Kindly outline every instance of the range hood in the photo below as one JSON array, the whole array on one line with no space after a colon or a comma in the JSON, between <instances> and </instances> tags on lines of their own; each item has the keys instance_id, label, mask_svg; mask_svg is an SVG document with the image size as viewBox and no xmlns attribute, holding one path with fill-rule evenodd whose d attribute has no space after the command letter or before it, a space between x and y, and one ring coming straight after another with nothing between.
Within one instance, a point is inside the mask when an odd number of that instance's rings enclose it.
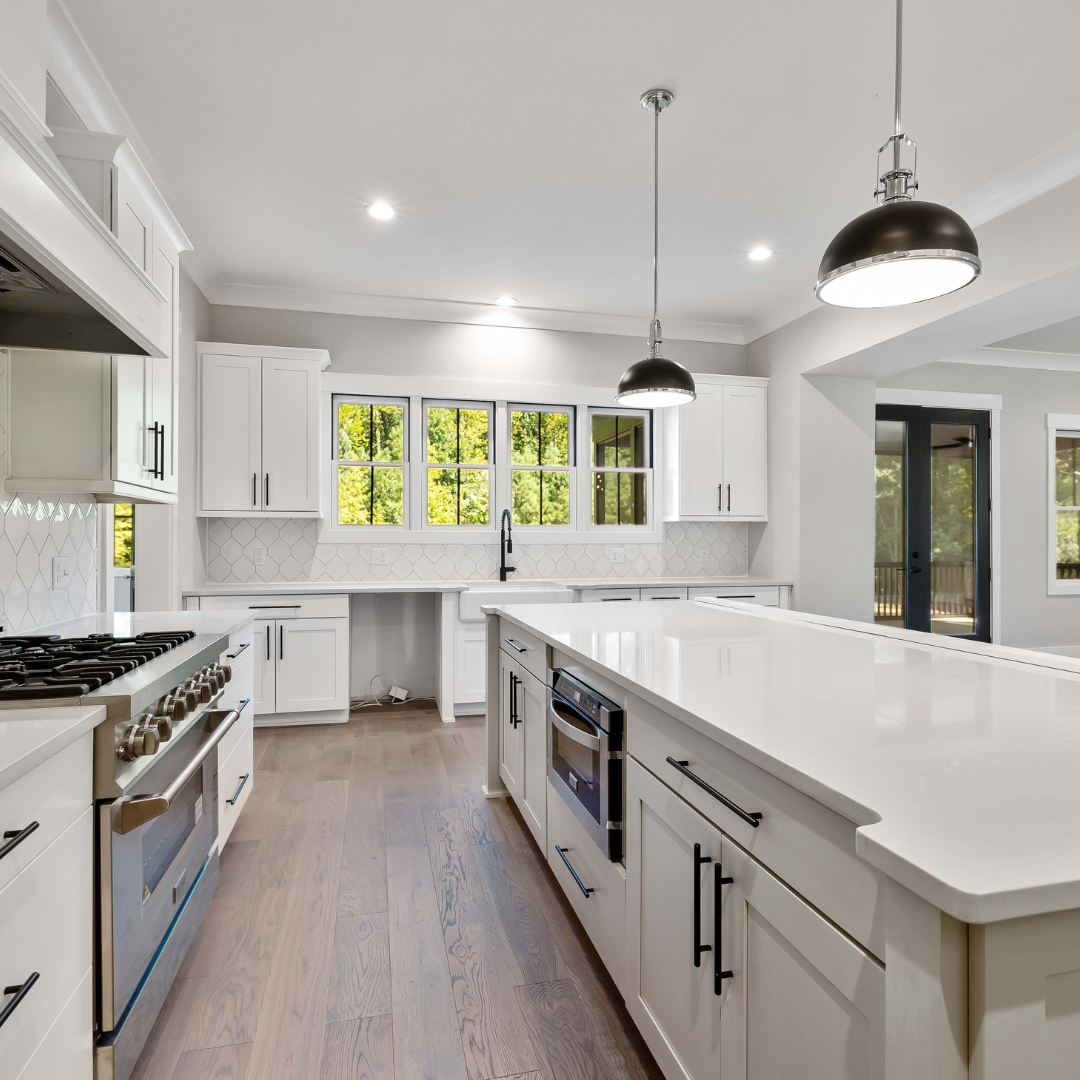
<instances>
[{"instance_id":1,"label":"range hood","mask_svg":"<svg viewBox=\"0 0 1080 1080\"><path fill-rule=\"evenodd\" d=\"M67 286L0 229L0 347L12 347L85 352L148 355L148 350L136 342Z\"/></svg>"}]
</instances>

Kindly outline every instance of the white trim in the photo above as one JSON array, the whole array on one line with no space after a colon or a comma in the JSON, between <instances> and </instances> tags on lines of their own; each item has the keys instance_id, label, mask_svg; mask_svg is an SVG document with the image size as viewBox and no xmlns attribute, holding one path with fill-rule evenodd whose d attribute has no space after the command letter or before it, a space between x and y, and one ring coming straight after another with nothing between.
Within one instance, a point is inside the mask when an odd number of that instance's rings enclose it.
<instances>
[{"instance_id":1,"label":"white trim","mask_svg":"<svg viewBox=\"0 0 1080 1080\"><path fill-rule=\"evenodd\" d=\"M967 393L932 390L915 390L899 388L876 387L876 403L936 408L950 408L983 411L1000 410L1003 406L1003 399L1001 395Z\"/></svg>"},{"instance_id":2,"label":"white trim","mask_svg":"<svg viewBox=\"0 0 1080 1080\"><path fill-rule=\"evenodd\" d=\"M944 358L936 362L942 363L1041 370L1080 371L1080 355L1068 353L1007 348L996 346L986 346L979 349Z\"/></svg>"},{"instance_id":3,"label":"white trim","mask_svg":"<svg viewBox=\"0 0 1080 1080\"><path fill-rule=\"evenodd\" d=\"M39 134L46 138L50 137L52 133L45 121L17 86L6 73L0 70L0 87L11 99L23 115L14 119L26 119Z\"/></svg>"},{"instance_id":4,"label":"white trim","mask_svg":"<svg viewBox=\"0 0 1080 1080\"><path fill-rule=\"evenodd\" d=\"M1047 433L1047 596L1074 596L1080 594L1080 580L1062 581L1056 578L1057 554L1057 519L1059 510L1069 508L1059 508L1056 502L1056 440L1059 433L1068 432L1080 432L1080 415L1047 413L1045 422Z\"/></svg>"},{"instance_id":5,"label":"white trim","mask_svg":"<svg viewBox=\"0 0 1080 1080\"><path fill-rule=\"evenodd\" d=\"M332 361L329 352L324 349L302 348L202 341L195 341L198 355L226 355L300 360L318 362L322 371L329 367ZM352 391L355 395L364 396L361 391ZM407 397L407 394L399 394L398 397ZM336 391L340 393L348 393L351 391Z\"/></svg>"}]
</instances>

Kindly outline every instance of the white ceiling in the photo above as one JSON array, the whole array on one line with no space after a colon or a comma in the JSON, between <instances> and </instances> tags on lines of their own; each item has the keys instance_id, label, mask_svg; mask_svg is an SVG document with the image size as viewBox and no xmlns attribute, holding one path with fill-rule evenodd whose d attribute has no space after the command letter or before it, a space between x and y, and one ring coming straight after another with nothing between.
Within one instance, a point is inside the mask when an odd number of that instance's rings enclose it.
<instances>
[{"instance_id":1,"label":"white ceiling","mask_svg":"<svg viewBox=\"0 0 1080 1080\"><path fill-rule=\"evenodd\" d=\"M607 328L643 333L651 302L651 119L636 102L654 84L674 89L677 101L662 117L661 315L670 335L737 341L813 304L810 292L822 249L845 220L871 207L875 150L891 129L892 0L718 2L714 0L578 0L373 3L369 0L186 0L183 4L124 0L66 0L66 6L145 145L197 250L190 265L211 300L355 310L417 315L446 309L446 301L484 306L508 292L529 309L513 316L545 326L560 311L614 316ZM962 207L990 183L1057 146L1079 131L1080 68L1075 61L1080 5L1064 0L907 0L905 127L919 141L921 197ZM394 203L401 216L390 224L371 220L362 208L378 198ZM756 243L776 248L773 260L751 264L744 255Z\"/></svg>"}]
</instances>

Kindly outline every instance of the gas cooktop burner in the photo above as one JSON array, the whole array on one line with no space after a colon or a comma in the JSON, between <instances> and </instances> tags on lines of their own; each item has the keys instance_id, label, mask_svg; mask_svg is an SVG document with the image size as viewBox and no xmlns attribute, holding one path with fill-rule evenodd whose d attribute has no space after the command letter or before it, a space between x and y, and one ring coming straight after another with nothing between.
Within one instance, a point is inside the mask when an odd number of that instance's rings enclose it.
<instances>
[{"instance_id":1,"label":"gas cooktop burner","mask_svg":"<svg viewBox=\"0 0 1080 1080\"><path fill-rule=\"evenodd\" d=\"M195 637L195 631L143 633L131 638L120 638L107 634L96 634L81 638L62 638L58 635L0 638L0 701L39 699L83 696Z\"/></svg>"}]
</instances>

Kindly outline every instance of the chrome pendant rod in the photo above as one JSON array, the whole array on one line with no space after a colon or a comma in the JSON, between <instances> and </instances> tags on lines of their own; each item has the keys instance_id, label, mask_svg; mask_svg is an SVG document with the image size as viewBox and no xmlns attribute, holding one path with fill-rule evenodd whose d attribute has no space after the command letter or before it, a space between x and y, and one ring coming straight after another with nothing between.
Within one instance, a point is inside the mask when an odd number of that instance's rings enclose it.
<instances>
[{"instance_id":1,"label":"chrome pendant rod","mask_svg":"<svg viewBox=\"0 0 1080 1080\"><path fill-rule=\"evenodd\" d=\"M895 137L893 148L894 170L900 170L900 156L899 139L902 133L902 43L903 21L903 0L896 0L896 34L895 57L895 85L894 89L895 103Z\"/></svg>"},{"instance_id":2,"label":"chrome pendant rod","mask_svg":"<svg viewBox=\"0 0 1080 1080\"><path fill-rule=\"evenodd\" d=\"M658 189L659 185L658 172L659 151L658 146L659 116L661 111L659 101L654 101L653 105L654 119L654 289L653 318L650 333L655 342L656 334L656 325L658 317Z\"/></svg>"}]
</instances>

